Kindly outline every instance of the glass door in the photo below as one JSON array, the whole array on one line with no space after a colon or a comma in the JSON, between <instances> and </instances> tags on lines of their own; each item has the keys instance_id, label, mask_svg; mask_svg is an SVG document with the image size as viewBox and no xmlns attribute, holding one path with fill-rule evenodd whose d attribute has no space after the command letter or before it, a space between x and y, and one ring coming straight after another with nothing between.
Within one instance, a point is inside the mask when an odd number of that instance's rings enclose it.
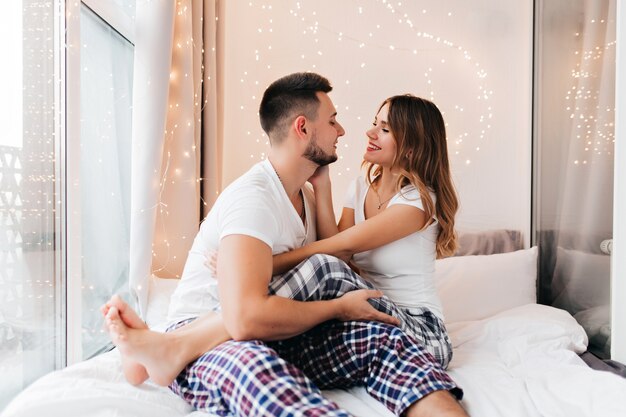
<instances>
[{"instance_id":1,"label":"glass door","mask_svg":"<svg viewBox=\"0 0 626 417\"><path fill-rule=\"evenodd\" d=\"M62 123L60 102L62 83L61 71L62 51L59 40L59 19L56 10L57 2L37 0L18 0L3 3L3 10L0 14L0 35L4 43L4 63L0 80L0 124L2 131L0 138L0 373L0 411L21 390L41 375L63 366L65 357L64 309L65 283L61 278L64 264L61 251L63 235L62 201L58 198L63 158L61 150L62 140Z\"/></svg>"},{"instance_id":2,"label":"glass door","mask_svg":"<svg viewBox=\"0 0 626 417\"><path fill-rule=\"evenodd\" d=\"M67 3L61 0L13 0L4 4L0 19L0 35L5 42L5 61L15 64L2 66L0 80L0 124L3 128L0 140L0 341L0 411L19 392L42 375L94 355L109 347L109 339L104 332L98 306L113 293L127 291L130 202L131 108L132 102L134 0L89 0Z\"/></svg>"},{"instance_id":3,"label":"glass door","mask_svg":"<svg viewBox=\"0 0 626 417\"><path fill-rule=\"evenodd\" d=\"M539 302L568 310L584 328L589 336L589 351L604 359L610 357L611 341L611 260L605 245L613 236L613 198L615 123L616 0L536 1L535 76L535 181L534 188L536 241L540 248Z\"/></svg>"}]
</instances>

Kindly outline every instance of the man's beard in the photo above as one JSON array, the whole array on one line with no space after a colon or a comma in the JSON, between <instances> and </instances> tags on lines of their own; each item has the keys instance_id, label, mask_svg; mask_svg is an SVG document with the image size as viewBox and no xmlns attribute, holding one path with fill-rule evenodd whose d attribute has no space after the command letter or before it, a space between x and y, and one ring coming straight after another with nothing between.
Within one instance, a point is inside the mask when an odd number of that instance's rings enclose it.
<instances>
[{"instance_id":1,"label":"man's beard","mask_svg":"<svg viewBox=\"0 0 626 417\"><path fill-rule=\"evenodd\" d=\"M329 154L324 152L322 148L317 145L317 138L314 134L310 142L302 155L309 160L320 166L325 166L336 161L338 158L336 154Z\"/></svg>"}]
</instances>

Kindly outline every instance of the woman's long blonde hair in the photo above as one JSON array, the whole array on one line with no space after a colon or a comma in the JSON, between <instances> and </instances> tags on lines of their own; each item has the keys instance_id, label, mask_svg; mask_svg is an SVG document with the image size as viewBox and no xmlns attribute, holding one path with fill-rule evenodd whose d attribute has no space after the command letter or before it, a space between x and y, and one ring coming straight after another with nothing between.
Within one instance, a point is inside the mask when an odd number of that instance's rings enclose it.
<instances>
[{"instance_id":1,"label":"woman's long blonde hair","mask_svg":"<svg viewBox=\"0 0 626 417\"><path fill-rule=\"evenodd\" d=\"M454 227L459 204L456 192L451 177L444 120L439 110L433 102L407 94L390 97L381 104L379 111L385 104L389 104L387 124L396 141L397 151L391 168L399 174L398 189L410 184L416 187L420 195L428 219L435 217L440 225L436 243L437 258L454 255L457 247L457 238ZM372 163L364 162L367 174L366 179L370 185L382 172L382 167ZM429 191L435 192L436 204L434 204Z\"/></svg>"}]
</instances>

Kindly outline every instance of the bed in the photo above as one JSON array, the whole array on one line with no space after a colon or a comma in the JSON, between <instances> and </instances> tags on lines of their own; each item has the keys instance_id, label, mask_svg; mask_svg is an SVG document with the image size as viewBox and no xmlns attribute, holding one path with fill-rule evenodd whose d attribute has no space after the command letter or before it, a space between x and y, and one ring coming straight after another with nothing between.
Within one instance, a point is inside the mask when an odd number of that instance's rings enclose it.
<instances>
[{"instance_id":1,"label":"bed","mask_svg":"<svg viewBox=\"0 0 626 417\"><path fill-rule=\"evenodd\" d=\"M472 416L490 417L577 416L602 417L626 417L626 380L614 374L590 369L579 356L586 348L588 340L585 332L572 316L564 310L536 304L537 248L491 255L460 256L437 261L437 283L454 349L454 357L448 371L465 391L464 406ZM44 376L22 392L4 409L3 417L57 416L176 417L201 417L209 415L193 410L182 400L168 390L148 382L138 387L131 386L123 379L118 352L114 350L97 357ZM391 415L383 406L368 396L362 388L325 391L326 395L356 416L367 417L387 417ZM147 321L153 328L162 329L164 314L177 281L152 278Z\"/></svg>"}]
</instances>

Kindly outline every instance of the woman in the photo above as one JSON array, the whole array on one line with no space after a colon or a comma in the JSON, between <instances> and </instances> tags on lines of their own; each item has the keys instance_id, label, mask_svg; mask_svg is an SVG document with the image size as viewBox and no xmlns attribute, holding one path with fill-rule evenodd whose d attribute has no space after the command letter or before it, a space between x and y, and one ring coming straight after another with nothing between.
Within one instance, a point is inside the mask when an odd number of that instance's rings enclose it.
<instances>
[{"instance_id":1,"label":"woman","mask_svg":"<svg viewBox=\"0 0 626 417\"><path fill-rule=\"evenodd\" d=\"M444 121L438 109L432 102L410 95L399 95L385 100L379 108L371 129L367 131L368 145L364 157L365 177L360 177L351 185L338 227L334 222L328 168L322 168L312 180L316 193L317 205L318 235L326 238L296 250L274 256L274 274L306 268L314 268L322 252L352 261L367 282L355 275L335 279L332 270L325 270L314 280L315 286L304 300L340 297L354 289L375 288L382 290L386 297L370 300L375 307L399 319L399 325L425 347L445 368L451 359L452 348L443 323L442 309L433 283L435 258L452 255L456 248L454 217L458 208L458 202L450 174ZM223 326L219 315L209 314L165 334L150 332L136 314L118 297L114 297L102 308L105 316L111 308L118 310L122 319L129 327L143 331L140 336L123 334L122 337L133 337L131 352L123 352L125 374L129 382L138 384L150 376L156 384L168 385L188 363L230 338ZM281 287L270 287L270 292L281 296ZM341 263L324 260L324 267Z\"/></svg>"}]
</instances>

